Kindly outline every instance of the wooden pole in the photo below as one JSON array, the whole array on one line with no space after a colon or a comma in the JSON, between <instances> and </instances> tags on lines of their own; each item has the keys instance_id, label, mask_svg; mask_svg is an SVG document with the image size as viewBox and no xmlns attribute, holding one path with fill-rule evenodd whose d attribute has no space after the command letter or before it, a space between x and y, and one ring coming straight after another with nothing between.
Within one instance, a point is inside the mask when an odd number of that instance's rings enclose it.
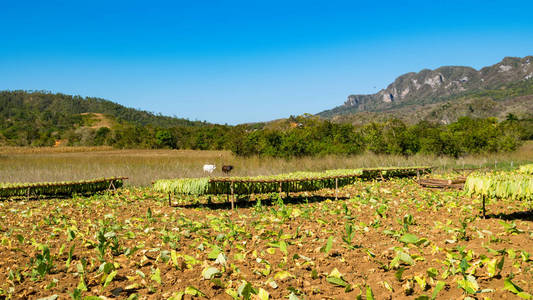
<instances>
[{"instance_id":1,"label":"wooden pole","mask_svg":"<svg viewBox=\"0 0 533 300\"><path fill-rule=\"evenodd\" d=\"M335 178L335 200L338 200L338 178Z\"/></svg>"},{"instance_id":2,"label":"wooden pole","mask_svg":"<svg viewBox=\"0 0 533 300\"><path fill-rule=\"evenodd\" d=\"M171 203L171 194L169 191L168 197L168 201L170 208L172 206Z\"/></svg>"},{"instance_id":3,"label":"wooden pole","mask_svg":"<svg viewBox=\"0 0 533 300\"><path fill-rule=\"evenodd\" d=\"M482 198L482 211L483 217L485 220L486 216L485 201L485 195L483 195Z\"/></svg>"},{"instance_id":4,"label":"wooden pole","mask_svg":"<svg viewBox=\"0 0 533 300\"><path fill-rule=\"evenodd\" d=\"M235 199L234 190L234 182L232 181L230 186L231 190L231 209L234 210L234 197Z\"/></svg>"}]
</instances>

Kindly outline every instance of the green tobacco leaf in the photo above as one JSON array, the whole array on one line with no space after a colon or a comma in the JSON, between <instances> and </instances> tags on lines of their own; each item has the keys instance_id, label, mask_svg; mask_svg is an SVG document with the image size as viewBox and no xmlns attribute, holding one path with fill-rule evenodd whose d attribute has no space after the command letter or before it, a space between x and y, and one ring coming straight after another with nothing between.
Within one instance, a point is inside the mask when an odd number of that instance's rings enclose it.
<instances>
[{"instance_id":1,"label":"green tobacco leaf","mask_svg":"<svg viewBox=\"0 0 533 300\"><path fill-rule=\"evenodd\" d=\"M467 271L467 270L470 266L470 265L466 259L467 258L463 258L460 263L459 266L461 269L463 273Z\"/></svg>"},{"instance_id":2,"label":"green tobacco leaf","mask_svg":"<svg viewBox=\"0 0 533 300\"><path fill-rule=\"evenodd\" d=\"M137 269L135 273L141 277L141 278L145 278L146 276L142 271L138 270Z\"/></svg>"},{"instance_id":3,"label":"green tobacco leaf","mask_svg":"<svg viewBox=\"0 0 533 300\"><path fill-rule=\"evenodd\" d=\"M370 286L367 286L366 289L366 296L367 300L374 300L374 296L372 290Z\"/></svg>"},{"instance_id":4,"label":"green tobacco leaf","mask_svg":"<svg viewBox=\"0 0 533 300\"><path fill-rule=\"evenodd\" d=\"M497 266L496 268L497 263L497 259L496 258L491 260L487 263L487 272L489 277L491 278L497 275Z\"/></svg>"},{"instance_id":5,"label":"green tobacco leaf","mask_svg":"<svg viewBox=\"0 0 533 300\"><path fill-rule=\"evenodd\" d=\"M349 283L348 283L341 278L337 277L329 276L325 279L330 283L339 286L345 287L349 286Z\"/></svg>"},{"instance_id":6,"label":"green tobacco leaf","mask_svg":"<svg viewBox=\"0 0 533 300\"><path fill-rule=\"evenodd\" d=\"M223 253L221 253L223 252L219 253L215 261L215 263L220 264L225 266L227 263L227 256Z\"/></svg>"},{"instance_id":7,"label":"green tobacco leaf","mask_svg":"<svg viewBox=\"0 0 533 300\"><path fill-rule=\"evenodd\" d=\"M81 291L86 291L88 290L84 280L84 278L85 277L81 276L80 280L77 286L77 289Z\"/></svg>"},{"instance_id":8,"label":"green tobacco leaf","mask_svg":"<svg viewBox=\"0 0 533 300\"><path fill-rule=\"evenodd\" d=\"M424 277L418 276L414 276L415 281L417 282L423 292L426 289L427 285L426 279Z\"/></svg>"},{"instance_id":9,"label":"green tobacco leaf","mask_svg":"<svg viewBox=\"0 0 533 300\"><path fill-rule=\"evenodd\" d=\"M153 273L151 277L150 278L160 284L161 284L161 281L160 270L158 267Z\"/></svg>"},{"instance_id":10,"label":"green tobacco leaf","mask_svg":"<svg viewBox=\"0 0 533 300\"><path fill-rule=\"evenodd\" d=\"M377 256L369 249L365 249L365 251L369 257L370 256L371 258L375 258Z\"/></svg>"},{"instance_id":11,"label":"green tobacco leaf","mask_svg":"<svg viewBox=\"0 0 533 300\"><path fill-rule=\"evenodd\" d=\"M251 299L251 295L255 292L252 286L249 282L245 281L243 281L243 283L239 286L238 291L238 295L242 297L244 298L242 299Z\"/></svg>"},{"instance_id":12,"label":"green tobacco leaf","mask_svg":"<svg viewBox=\"0 0 533 300\"><path fill-rule=\"evenodd\" d=\"M108 286L112 281L117 274L117 273L116 269L115 271L112 271L109 275L108 274L106 278L103 286L104 288Z\"/></svg>"},{"instance_id":13,"label":"green tobacco leaf","mask_svg":"<svg viewBox=\"0 0 533 300\"><path fill-rule=\"evenodd\" d=\"M408 244L416 244L419 240L419 238L415 235L410 233L406 233L400 238L400 242L402 242Z\"/></svg>"},{"instance_id":14,"label":"green tobacco leaf","mask_svg":"<svg viewBox=\"0 0 533 300\"><path fill-rule=\"evenodd\" d=\"M438 281L433 291L431 298L432 300L436 299L436 298L438 294L445 286L446 285L445 282L442 281Z\"/></svg>"},{"instance_id":15,"label":"green tobacco leaf","mask_svg":"<svg viewBox=\"0 0 533 300\"><path fill-rule=\"evenodd\" d=\"M505 258L505 256L502 256L499 262L497 263L496 267L500 272L503 268Z\"/></svg>"},{"instance_id":16,"label":"green tobacco leaf","mask_svg":"<svg viewBox=\"0 0 533 300\"><path fill-rule=\"evenodd\" d=\"M139 296L135 293L131 294L127 299L128 300L138 300L139 298Z\"/></svg>"},{"instance_id":17,"label":"green tobacco leaf","mask_svg":"<svg viewBox=\"0 0 533 300\"><path fill-rule=\"evenodd\" d=\"M260 300L268 300L270 296L268 292L262 288L260 288L257 294L257 298Z\"/></svg>"},{"instance_id":18,"label":"green tobacco leaf","mask_svg":"<svg viewBox=\"0 0 533 300\"><path fill-rule=\"evenodd\" d=\"M274 279L269 279L266 281L266 285L267 283L271 288L276 289L278 288L278 286L276 282L277 281L272 280Z\"/></svg>"},{"instance_id":19,"label":"green tobacco leaf","mask_svg":"<svg viewBox=\"0 0 533 300\"><path fill-rule=\"evenodd\" d=\"M287 244L285 241L281 241L279 245L280 249L281 252L285 254L283 255L288 255Z\"/></svg>"},{"instance_id":20,"label":"green tobacco leaf","mask_svg":"<svg viewBox=\"0 0 533 300\"><path fill-rule=\"evenodd\" d=\"M228 288L225 291L225 293L232 297L232 298L236 300L239 299L239 295L238 294L234 289Z\"/></svg>"},{"instance_id":21,"label":"green tobacco leaf","mask_svg":"<svg viewBox=\"0 0 533 300\"><path fill-rule=\"evenodd\" d=\"M428 268L427 271L428 276L431 278L436 279L436 278L438 275L438 270L434 268Z\"/></svg>"},{"instance_id":22,"label":"green tobacco leaf","mask_svg":"<svg viewBox=\"0 0 533 300\"><path fill-rule=\"evenodd\" d=\"M217 268L213 267L207 267L209 268L205 268L202 272L202 277L207 280L209 280L221 274L219 270Z\"/></svg>"},{"instance_id":23,"label":"green tobacco leaf","mask_svg":"<svg viewBox=\"0 0 533 300\"><path fill-rule=\"evenodd\" d=\"M397 255L400 260L410 265L414 265L415 263L415 262L410 255L402 251L399 251Z\"/></svg>"},{"instance_id":24,"label":"green tobacco leaf","mask_svg":"<svg viewBox=\"0 0 533 300\"><path fill-rule=\"evenodd\" d=\"M392 293L393 291L394 293L394 290L390 284L389 282L385 281L382 282L382 283L385 288Z\"/></svg>"},{"instance_id":25,"label":"green tobacco leaf","mask_svg":"<svg viewBox=\"0 0 533 300\"><path fill-rule=\"evenodd\" d=\"M318 277L318 271L315 269L314 268L311 272L311 278L313 279L317 279Z\"/></svg>"},{"instance_id":26,"label":"green tobacco leaf","mask_svg":"<svg viewBox=\"0 0 533 300\"><path fill-rule=\"evenodd\" d=\"M134 284L127 285L124 289L128 291L139 289L141 287L140 284L136 283L132 283Z\"/></svg>"},{"instance_id":27,"label":"green tobacco leaf","mask_svg":"<svg viewBox=\"0 0 533 300\"><path fill-rule=\"evenodd\" d=\"M504 281L504 289L505 289L512 292L512 293L517 294L523 291L523 290L512 282L510 278L506 278Z\"/></svg>"},{"instance_id":28,"label":"green tobacco leaf","mask_svg":"<svg viewBox=\"0 0 533 300\"><path fill-rule=\"evenodd\" d=\"M530 294L526 292L524 292L522 288L513 283L509 277L507 277L504 281L504 289L505 289L515 294L519 297L523 299L533 299L533 296Z\"/></svg>"},{"instance_id":29,"label":"green tobacco leaf","mask_svg":"<svg viewBox=\"0 0 533 300\"><path fill-rule=\"evenodd\" d=\"M206 295L198 289L192 286L187 286L184 292L184 294L194 296L202 297L206 297Z\"/></svg>"},{"instance_id":30,"label":"green tobacco leaf","mask_svg":"<svg viewBox=\"0 0 533 300\"><path fill-rule=\"evenodd\" d=\"M99 270L105 274L109 274L113 269L114 271L114 265L111 263L104 263L100 266Z\"/></svg>"},{"instance_id":31,"label":"green tobacco leaf","mask_svg":"<svg viewBox=\"0 0 533 300\"><path fill-rule=\"evenodd\" d=\"M395 273L395 278L399 281L401 281L403 273L405 270L406 269L402 267L398 269Z\"/></svg>"},{"instance_id":32,"label":"green tobacco leaf","mask_svg":"<svg viewBox=\"0 0 533 300\"><path fill-rule=\"evenodd\" d=\"M173 250L171 252L171 260L173 264L176 268L179 268L178 257L177 251Z\"/></svg>"},{"instance_id":33,"label":"green tobacco leaf","mask_svg":"<svg viewBox=\"0 0 533 300\"><path fill-rule=\"evenodd\" d=\"M339 269L335 268L330 272L329 276L332 277L341 278L342 276L342 274L337 270Z\"/></svg>"},{"instance_id":34,"label":"green tobacco leaf","mask_svg":"<svg viewBox=\"0 0 533 300\"><path fill-rule=\"evenodd\" d=\"M220 248L215 246L215 248L214 246L208 255L208 259L212 260L216 260L219 254L222 252Z\"/></svg>"},{"instance_id":35,"label":"green tobacco leaf","mask_svg":"<svg viewBox=\"0 0 533 300\"><path fill-rule=\"evenodd\" d=\"M533 299L533 296L530 294L525 292L521 292L517 294L517 296L523 299L527 299L528 300Z\"/></svg>"},{"instance_id":36,"label":"green tobacco leaf","mask_svg":"<svg viewBox=\"0 0 533 300\"><path fill-rule=\"evenodd\" d=\"M166 300L182 300L184 295L186 294L183 292L177 292L179 293L175 293L169 298Z\"/></svg>"},{"instance_id":37,"label":"green tobacco leaf","mask_svg":"<svg viewBox=\"0 0 533 300\"><path fill-rule=\"evenodd\" d=\"M279 271L281 272L277 272L274 276L274 279L280 280L284 280L290 277L294 277L295 276L286 271Z\"/></svg>"},{"instance_id":38,"label":"green tobacco leaf","mask_svg":"<svg viewBox=\"0 0 533 300\"><path fill-rule=\"evenodd\" d=\"M327 254L328 253L331 251L333 244L333 236L330 236L327 241L326 245L323 247L321 249L322 252Z\"/></svg>"},{"instance_id":39,"label":"green tobacco leaf","mask_svg":"<svg viewBox=\"0 0 533 300\"><path fill-rule=\"evenodd\" d=\"M291 300L301 300L293 293L290 294L288 299Z\"/></svg>"},{"instance_id":40,"label":"green tobacco leaf","mask_svg":"<svg viewBox=\"0 0 533 300\"><path fill-rule=\"evenodd\" d=\"M479 290L479 286L474 276L470 275L467 275L462 279L457 280L458 285L468 293L470 294L474 294Z\"/></svg>"}]
</instances>

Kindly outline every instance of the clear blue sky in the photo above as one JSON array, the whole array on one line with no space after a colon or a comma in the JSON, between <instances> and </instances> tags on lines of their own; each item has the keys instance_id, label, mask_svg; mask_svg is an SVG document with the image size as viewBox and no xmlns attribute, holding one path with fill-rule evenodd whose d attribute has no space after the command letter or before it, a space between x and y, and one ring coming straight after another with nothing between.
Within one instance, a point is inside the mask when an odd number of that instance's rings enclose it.
<instances>
[{"instance_id":1,"label":"clear blue sky","mask_svg":"<svg viewBox=\"0 0 533 300\"><path fill-rule=\"evenodd\" d=\"M0 89L46 90L78 95L102 97L130 107L197 120L231 124L270 120L305 113L315 113L342 104L347 95L355 93L372 93L384 87L403 73L447 65L466 65L478 68L496 63L504 57L533 55L533 1L380 1L253 1L71 1L6 1L0 1Z\"/></svg>"}]
</instances>

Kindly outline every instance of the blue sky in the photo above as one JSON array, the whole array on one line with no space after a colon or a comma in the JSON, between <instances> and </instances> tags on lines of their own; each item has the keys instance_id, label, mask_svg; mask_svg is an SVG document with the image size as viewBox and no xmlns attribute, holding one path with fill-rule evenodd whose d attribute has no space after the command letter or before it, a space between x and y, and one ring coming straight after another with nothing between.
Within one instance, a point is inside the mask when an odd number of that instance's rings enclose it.
<instances>
[{"instance_id":1,"label":"blue sky","mask_svg":"<svg viewBox=\"0 0 533 300\"><path fill-rule=\"evenodd\" d=\"M478 68L496 63L504 57L533 55L533 1L380 1L252 1L88 1L51 0L47 1L0 1L0 89L46 90L76 95L102 97L130 107L196 120L233 124L268 120L306 113L315 113L342 104L348 94L373 93L383 88L403 73L447 65L466 65Z\"/></svg>"}]
</instances>

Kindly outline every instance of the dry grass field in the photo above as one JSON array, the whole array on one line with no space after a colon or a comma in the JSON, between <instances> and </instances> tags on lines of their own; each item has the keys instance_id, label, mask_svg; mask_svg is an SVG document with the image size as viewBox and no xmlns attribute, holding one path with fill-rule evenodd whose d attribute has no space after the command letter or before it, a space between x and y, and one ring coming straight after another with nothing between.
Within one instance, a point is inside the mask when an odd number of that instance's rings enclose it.
<instances>
[{"instance_id":1,"label":"dry grass field","mask_svg":"<svg viewBox=\"0 0 533 300\"><path fill-rule=\"evenodd\" d=\"M20 148L12 147L0 148L0 182L32 182L76 180L102 177L121 176L130 177L126 184L137 186L148 186L153 180L165 178L190 177L198 177L205 176L201 167L208 163L218 165L214 175L222 175L221 166L228 163L236 167L231 175L247 176L276 174L294 171L317 171L329 169L371 167L430 165L437 167L437 171L445 171L451 168L476 167L505 168L533 161L533 142L527 142L518 151L511 153L491 154L468 156L457 159L427 155L417 155L409 157L389 155L366 154L355 156L332 156L299 158L288 160L284 159L251 157L247 158L236 157L227 151L163 150L116 150L109 147L68 147L46 148Z\"/></svg>"}]
</instances>

